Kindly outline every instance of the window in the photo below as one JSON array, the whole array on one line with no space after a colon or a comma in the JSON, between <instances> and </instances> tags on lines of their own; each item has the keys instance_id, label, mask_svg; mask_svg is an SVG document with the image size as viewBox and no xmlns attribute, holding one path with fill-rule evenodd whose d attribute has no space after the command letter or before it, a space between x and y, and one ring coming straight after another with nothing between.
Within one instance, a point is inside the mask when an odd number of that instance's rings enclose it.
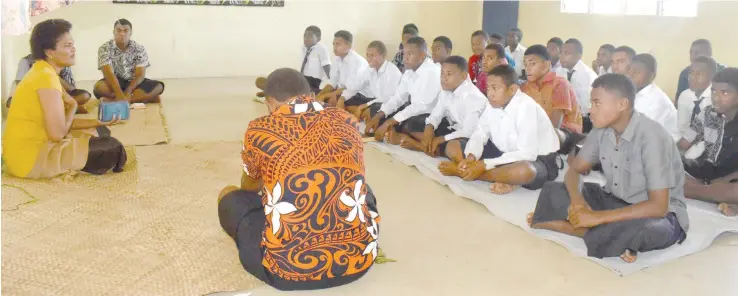
<instances>
[{"instance_id":1,"label":"window","mask_svg":"<svg viewBox=\"0 0 738 296\"><path fill-rule=\"evenodd\" d=\"M683 17L697 17L698 0L561 0L561 11L565 13L584 13L614 15L643 15L660 16Z\"/></svg>"}]
</instances>

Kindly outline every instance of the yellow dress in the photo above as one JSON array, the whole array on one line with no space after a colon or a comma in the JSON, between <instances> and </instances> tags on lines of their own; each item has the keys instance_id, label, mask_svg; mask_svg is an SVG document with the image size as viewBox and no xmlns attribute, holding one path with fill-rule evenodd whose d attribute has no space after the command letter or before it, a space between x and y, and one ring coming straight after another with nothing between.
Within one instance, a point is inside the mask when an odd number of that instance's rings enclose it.
<instances>
[{"instance_id":1,"label":"yellow dress","mask_svg":"<svg viewBox=\"0 0 738 296\"><path fill-rule=\"evenodd\" d=\"M16 177L29 178L46 178L73 171L79 171L85 166L89 149L90 134L83 132L68 133L61 142L51 142L48 137L44 125L44 118L37 90L42 89L53 89L63 92L59 77L54 68L47 61L38 60L32 67L17 87L7 118L5 131L3 135L3 159L7 173Z\"/></svg>"}]
</instances>

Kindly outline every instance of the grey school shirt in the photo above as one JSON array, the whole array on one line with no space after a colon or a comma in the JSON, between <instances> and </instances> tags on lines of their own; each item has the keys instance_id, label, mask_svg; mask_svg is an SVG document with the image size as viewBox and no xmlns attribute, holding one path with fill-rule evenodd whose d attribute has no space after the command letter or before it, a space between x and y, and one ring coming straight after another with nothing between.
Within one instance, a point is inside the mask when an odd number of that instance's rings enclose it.
<instances>
[{"instance_id":1,"label":"grey school shirt","mask_svg":"<svg viewBox=\"0 0 738 296\"><path fill-rule=\"evenodd\" d=\"M674 212L682 228L686 232L689 227L689 221L684 200L684 189L685 174L680 154L670 134L658 123L636 111L634 113L618 143L615 132L612 128L602 129L593 129L588 135L578 155L593 164L600 163L607 181L604 190L631 204L639 203L648 200L647 190L654 190L668 188L670 197L668 211Z\"/></svg>"}]
</instances>

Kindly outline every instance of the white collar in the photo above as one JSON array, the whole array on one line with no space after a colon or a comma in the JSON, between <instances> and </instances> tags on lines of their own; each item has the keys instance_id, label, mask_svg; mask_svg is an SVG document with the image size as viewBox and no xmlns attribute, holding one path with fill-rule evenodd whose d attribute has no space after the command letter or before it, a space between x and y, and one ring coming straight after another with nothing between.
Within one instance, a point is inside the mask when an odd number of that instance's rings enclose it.
<instances>
[{"instance_id":1,"label":"white collar","mask_svg":"<svg viewBox=\"0 0 738 296\"><path fill-rule=\"evenodd\" d=\"M698 97L695 92L690 89L689 89L694 95L692 99L694 103L700 100L701 99L706 99L710 100L712 91L711 92L712 85L710 84L704 91L701 96Z\"/></svg>"},{"instance_id":2,"label":"white collar","mask_svg":"<svg viewBox=\"0 0 738 296\"><path fill-rule=\"evenodd\" d=\"M476 88L476 86L474 86L471 80L467 74L467 77L455 90L451 92L453 95L455 97L462 94L466 92L466 88L470 85Z\"/></svg>"}]
</instances>

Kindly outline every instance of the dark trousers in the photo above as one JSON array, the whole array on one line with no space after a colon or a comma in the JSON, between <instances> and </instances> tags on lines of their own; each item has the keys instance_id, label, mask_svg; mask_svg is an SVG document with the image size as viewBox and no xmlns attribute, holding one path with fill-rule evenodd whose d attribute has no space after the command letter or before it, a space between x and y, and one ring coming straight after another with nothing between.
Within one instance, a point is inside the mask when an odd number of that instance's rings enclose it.
<instances>
[{"instance_id":1,"label":"dark trousers","mask_svg":"<svg viewBox=\"0 0 738 296\"><path fill-rule=\"evenodd\" d=\"M589 229L583 238L587 248L588 256L599 258L620 256L627 250L635 252L643 252L667 248L676 243L680 243L686 238L686 234L682 229L674 213L669 212L665 218L657 218L637 219L598 225ZM568 209L570 203L570 197L568 191L562 182L549 182L543 186L538 199L533 218L533 224L555 221L567 221ZM631 205L607 192L598 184L592 183L584 183L582 194L588 205L595 211L611 210L625 207Z\"/></svg>"},{"instance_id":2,"label":"dark trousers","mask_svg":"<svg viewBox=\"0 0 738 296\"><path fill-rule=\"evenodd\" d=\"M127 154L123 145L120 141L112 137L110 131L107 127L97 127L98 137L92 137L89 141L89 149L87 161L85 167L81 170L91 174L100 175L104 174L111 170L116 173L121 172L127 160Z\"/></svg>"}]
</instances>

